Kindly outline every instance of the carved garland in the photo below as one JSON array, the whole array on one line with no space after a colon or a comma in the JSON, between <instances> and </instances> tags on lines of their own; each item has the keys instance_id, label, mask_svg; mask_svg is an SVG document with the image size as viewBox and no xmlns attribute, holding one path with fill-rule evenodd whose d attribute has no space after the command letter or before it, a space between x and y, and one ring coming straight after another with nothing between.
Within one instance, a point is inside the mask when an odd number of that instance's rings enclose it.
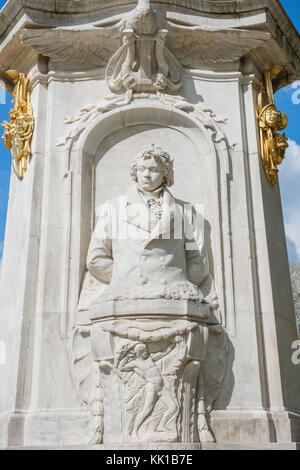
<instances>
[{"instance_id":1,"label":"carved garland","mask_svg":"<svg viewBox=\"0 0 300 470\"><path fill-rule=\"evenodd\" d=\"M65 118L65 124L69 125L69 130L66 136L57 142L57 146L63 146L69 150L72 146L74 141L78 139L82 133L95 118L98 114L103 114L114 109L121 108L141 99L150 98L159 102L164 105L173 107L192 115L201 121L206 129L211 130L213 141L217 143L226 139L224 133L218 124L226 124L228 119L226 117L216 116L214 112L210 109L202 107L197 104L193 104L179 96L166 95L163 93L157 93L156 95L144 94L135 94L130 89L125 95L119 96L111 96L101 101L97 104L87 106L81 109L75 118L69 116ZM229 149L233 149L238 143L232 143L228 145Z\"/></svg>"}]
</instances>

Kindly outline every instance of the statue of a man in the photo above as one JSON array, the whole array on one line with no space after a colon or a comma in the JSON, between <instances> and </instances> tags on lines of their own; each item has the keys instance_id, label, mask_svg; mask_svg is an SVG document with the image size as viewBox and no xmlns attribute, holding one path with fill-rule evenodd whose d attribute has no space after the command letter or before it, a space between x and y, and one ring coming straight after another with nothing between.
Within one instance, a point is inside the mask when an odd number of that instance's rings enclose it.
<instances>
[{"instance_id":1,"label":"statue of a man","mask_svg":"<svg viewBox=\"0 0 300 470\"><path fill-rule=\"evenodd\" d=\"M96 279L107 286L102 295L103 300L141 299L151 299L155 298L206 302L215 308L217 303L213 282L210 275L204 236L204 220L191 205L174 198L167 188L173 185L173 162L168 153L151 144L141 152L132 163L131 172L133 183L126 194L107 202L99 208L98 219L90 244L87 260L88 270Z\"/></svg>"}]
</instances>

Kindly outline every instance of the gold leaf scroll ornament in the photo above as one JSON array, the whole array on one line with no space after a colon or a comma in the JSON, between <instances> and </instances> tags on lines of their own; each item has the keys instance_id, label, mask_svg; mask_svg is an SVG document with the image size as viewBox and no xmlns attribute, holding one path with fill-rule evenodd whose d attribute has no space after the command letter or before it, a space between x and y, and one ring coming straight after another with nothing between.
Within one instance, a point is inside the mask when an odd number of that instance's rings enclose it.
<instances>
[{"instance_id":1,"label":"gold leaf scroll ornament","mask_svg":"<svg viewBox=\"0 0 300 470\"><path fill-rule=\"evenodd\" d=\"M23 73L20 73L14 70L10 70L6 72L8 76L14 80L15 87L13 93L13 98L14 108L9 112L10 122L5 121L1 124L4 129L4 134L2 138L4 141L5 148L11 150L11 153L14 171L19 178L23 178L24 174L27 169L27 160L32 155L31 150L31 142L34 126L34 120L28 87L29 81Z\"/></svg>"},{"instance_id":2,"label":"gold leaf scroll ornament","mask_svg":"<svg viewBox=\"0 0 300 470\"><path fill-rule=\"evenodd\" d=\"M260 131L261 149L261 154L263 166L268 180L274 185L276 182L276 175L279 171L277 166L280 165L285 157L285 151L289 146L287 142L288 140L286 134L279 134L277 131L285 129L287 127L288 121L286 114L278 110L275 104L272 81L272 77L277 75L283 68L275 65L273 68L264 72L266 89L264 90L262 85L259 95L258 115ZM267 95L267 104L263 106L264 93Z\"/></svg>"}]
</instances>

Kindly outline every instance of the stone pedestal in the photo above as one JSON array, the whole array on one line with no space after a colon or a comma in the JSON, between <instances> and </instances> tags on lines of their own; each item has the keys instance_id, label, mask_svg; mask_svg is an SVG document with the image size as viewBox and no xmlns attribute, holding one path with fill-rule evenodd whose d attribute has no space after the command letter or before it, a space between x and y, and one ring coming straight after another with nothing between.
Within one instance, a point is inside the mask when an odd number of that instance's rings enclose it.
<instances>
[{"instance_id":1,"label":"stone pedestal","mask_svg":"<svg viewBox=\"0 0 300 470\"><path fill-rule=\"evenodd\" d=\"M6 364L0 364L0 447L7 448L84 446L103 440L103 446L149 445L166 440L169 445L199 446L214 436L216 448L245 446L264 448L274 444L294 446L300 439L300 394L299 365L292 363L292 344L297 338L279 188L268 181L262 164L259 125L257 117L259 91L264 79L263 71L279 64L284 68L273 80L274 91L299 77L300 41L279 1L240 0L232 3L216 0L153 0L150 12L148 2L139 2L138 16L135 3L122 0L107 2L59 0L52 2L9 0L0 15L0 62L5 69L15 69L28 75L35 125L27 171L21 180L12 172L0 290L0 340L5 343ZM155 304L143 309L139 303L120 314L117 304L107 305L103 316L79 301L86 278L86 258L99 204L124 193L130 182L129 168L132 158L149 142L161 147L174 158L175 183L171 193L177 198L190 202L203 214L210 271L216 287L219 309L199 316L187 302L177 310L160 310ZM154 382L140 378L139 413L145 408L144 386L148 387L155 416L139 427L130 410L130 386L126 378L139 354L152 356ZM179 334L171 337L155 351L128 347L136 339L120 337L119 326L131 321L140 332L150 319L168 329L187 328ZM175 360L176 347L183 353L173 375L168 372ZM168 436L160 436L159 421L167 419ZM165 398L169 392L173 416L166 417ZM1 68L2 83L11 91L13 84ZM205 384L209 379L215 386L205 400ZM203 411L201 372L205 370ZM153 359L166 348L171 349L165 357ZM150 53L151 67L144 65ZM194 394L196 381L200 396ZM95 293L92 281L88 291ZM144 55L136 53L141 45Z\"/></svg>"},{"instance_id":2,"label":"stone pedestal","mask_svg":"<svg viewBox=\"0 0 300 470\"><path fill-rule=\"evenodd\" d=\"M93 325L91 336L93 355L99 366L101 383L104 397L104 443L124 442L199 442L197 425L198 411L201 407L204 391L197 387L200 376L201 361L205 360L206 355L208 331L205 326L183 320L165 321L144 318L143 321L121 320L114 322L103 322Z\"/></svg>"}]
</instances>

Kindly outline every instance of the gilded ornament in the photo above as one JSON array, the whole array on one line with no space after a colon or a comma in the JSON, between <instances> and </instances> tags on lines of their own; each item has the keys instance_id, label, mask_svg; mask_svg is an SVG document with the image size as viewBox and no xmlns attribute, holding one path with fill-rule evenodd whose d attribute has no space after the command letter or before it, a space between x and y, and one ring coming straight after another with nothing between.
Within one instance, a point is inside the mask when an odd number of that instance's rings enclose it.
<instances>
[{"instance_id":1,"label":"gilded ornament","mask_svg":"<svg viewBox=\"0 0 300 470\"><path fill-rule=\"evenodd\" d=\"M272 77L277 75L281 71L281 67L276 66L271 69L264 72L266 89L264 90L262 85L259 95L258 111L261 145L261 155L264 169L268 180L274 185L276 182L276 176L279 171L278 167L282 162L285 157L285 152L289 145L287 144L288 139L285 133L281 134L277 132L286 128L288 123L288 119L285 113L278 110L275 104L272 82ZM263 97L266 93L268 103L263 106Z\"/></svg>"},{"instance_id":2,"label":"gilded ornament","mask_svg":"<svg viewBox=\"0 0 300 470\"><path fill-rule=\"evenodd\" d=\"M6 72L8 76L14 80L15 87L13 93L13 100L14 108L9 112L10 122L5 121L1 124L4 129L4 133L2 137L4 141L5 148L11 150L14 171L17 176L22 179L27 169L28 158L32 155L31 148L31 142L34 126L34 121L30 97L30 93L28 89L29 81L23 73L20 73L14 70L10 70Z\"/></svg>"}]
</instances>

